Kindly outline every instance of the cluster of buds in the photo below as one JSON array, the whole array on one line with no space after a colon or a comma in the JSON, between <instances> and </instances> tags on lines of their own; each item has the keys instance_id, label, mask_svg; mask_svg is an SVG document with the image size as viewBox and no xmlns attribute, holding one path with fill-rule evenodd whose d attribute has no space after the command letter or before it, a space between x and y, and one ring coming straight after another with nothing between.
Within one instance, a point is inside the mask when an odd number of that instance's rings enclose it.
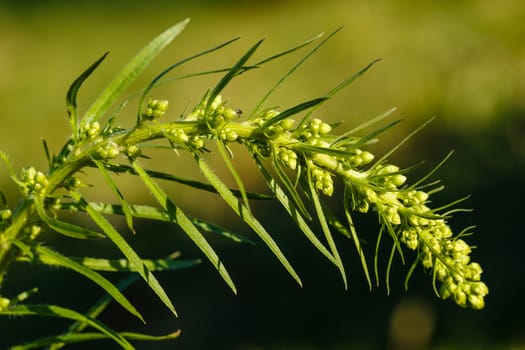
<instances>
[{"instance_id":1,"label":"cluster of buds","mask_svg":"<svg viewBox=\"0 0 525 350\"><path fill-rule=\"evenodd\" d=\"M322 140L322 136L328 135L332 129L332 128L328 123L324 122L321 119L315 118L301 126L299 130L295 130L298 134L298 138L309 144L323 147L327 147L330 145L326 141Z\"/></svg>"},{"instance_id":2,"label":"cluster of buds","mask_svg":"<svg viewBox=\"0 0 525 350\"><path fill-rule=\"evenodd\" d=\"M373 154L367 151L363 151L360 149L353 149L351 150L352 154L351 156L345 158L344 162L354 169L358 169L363 167L371 163L375 157L374 156Z\"/></svg>"},{"instance_id":3,"label":"cluster of buds","mask_svg":"<svg viewBox=\"0 0 525 350\"><path fill-rule=\"evenodd\" d=\"M9 225L11 217L12 217L12 212L9 208L5 208L5 209L0 210L0 230L2 230L5 226Z\"/></svg>"},{"instance_id":4,"label":"cluster of buds","mask_svg":"<svg viewBox=\"0 0 525 350\"><path fill-rule=\"evenodd\" d=\"M82 127L81 132L81 139L93 139L99 135L100 131L100 124L97 120L96 121L87 123Z\"/></svg>"},{"instance_id":5,"label":"cluster of buds","mask_svg":"<svg viewBox=\"0 0 525 350\"><path fill-rule=\"evenodd\" d=\"M226 101L223 101L221 96L217 95L212 102L208 106L208 100L204 99L194 111L186 117L186 120L204 120L211 130L219 130L227 123L235 118L237 118L243 113L238 109L232 109L225 106Z\"/></svg>"},{"instance_id":6,"label":"cluster of buds","mask_svg":"<svg viewBox=\"0 0 525 350\"><path fill-rule=\"evenodd\" d=\"M193 135L189 135L182 129L175 126L168 128L166 134L169 140L174 144L185 146L192 150L199 150L204 147L205 143L203 136L197 135L198 134Z\"/></svg>"},{"instance_id":7,"label":"cluster of buds","mask_svg":"<svg viewBox=\"0 0 525 350\"><path fill-rule=\"evenodd\" d=\"M431 209L425 204L429 195L422 191L413 190L404 192L400 191L401 202L406 213L406 222L401 232L400 240L410 249L419 250L422 264L424 268L434 271L434 276L442 284L438 292L443 299L451 298L459 305L463 307L470 307L474 309L480 309L484 307L484 298L488 293L488 289L485 283L481 281L482 267L477 263L470 260L471 247L465 241L459 238L454 238L452 231L444 219L432 213Z\"/></svg>"},{"instance_id":8,"label":"cluster of buds","mask_svg":"<svg viewBox=\"0 0 525 350\"><path fill-rule=\"evenodd\" d=\"M114 158L120 154L120 148L118 144L112 141L108 141L96 149L96 153L99 158L104 160L108 160Z\"/></svg>"},{"instance_id":9,"label":"cluster of buds","mask_svg":"<svg viewBox=\"0 0 525 350\"><path fill-rule=\"evenodd\" d=\"M470 260L471 247L463 240L453 236L452 230L443 217L435 213L427 205L429 194L421 190L407 189L402 188L406 181L405 177L397 166L390 164L377 164L368 171L360 172L364 177L356 184L350 177L346 180L354 184L354 208L361 212L367 212L371 206L378 212L381 223L391 229L392 234L398 235L399 241L412 250L417 250L423 267L434 272L435 279L440 282L439 294L442 299L452 298L459 306L480 309L484 307L484 298L488 293L488 289L485 283L481 281L482 270L479 264ZM333 168L355 169L368 163L374 158L371 154L354 150L355 155L342 159L330 156L338 165ZM331 173L326 170L318 168L312 168L312 179L317 189L328 195L333 191ZM313 132L307 136L317 137Z\"/></svg>"},{"instance_id":10,"label":"cluster of buds","mask_svg":"<svg viewBox=\"0 0 525 350\"><path fill-rule=\"evenodd\" d=\"M47 178L45 174L41 172L36 170L33 166L27 167L22 169L21 180L20 184L23 189L24 193L28 195L37 195L41 194L48 182Z\"/></svg>"},{"instance_id":11,"label":"cluster of buds","mask_svg":"<svg viewBox=\"0 0 525 350\"><path fill-rule=\"evenodd\" d=\"M324 170L318 167L313 166L311 169L311 177L315 188L320 191L324 194L328 196L332 196L334 189L332 174L328 171Z\"/></svg>"},{"instance_id":12,"label":"cluster of buds","mask_svg":"<svg viewBox=\"0 0 525 350\"><path fill-rule=\"evenodd\" d=\"M152 120L157 119L161 117L166 113L169 103L167 100L164 100L150 99L146 107L141 116L144 120Z\"/></svg>"},{"instance_id":13,"label":"cluster of buds","mask_svg":"<svg viewBox=\"0 0 525 350\"><path fill-rule=\"evenodd\" d=\"M278 147L275 152L276 158L289 168L293 170L295 170L297 166L297 153L285 147Z\"/></svg>"}]
</instances>

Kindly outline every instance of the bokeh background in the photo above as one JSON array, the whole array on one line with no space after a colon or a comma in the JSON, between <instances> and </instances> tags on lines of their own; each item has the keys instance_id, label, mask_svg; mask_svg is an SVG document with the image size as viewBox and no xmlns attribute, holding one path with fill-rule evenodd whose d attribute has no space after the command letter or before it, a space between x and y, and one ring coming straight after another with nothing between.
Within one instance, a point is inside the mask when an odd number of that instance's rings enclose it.
<instances>
[{"instance_id":1,"label":"bokeh background","mask_svg":"<svg viewBox=\"0 0 525 350\"><path fill-rule=\"evenodd\" d=\"M220 52L182 67L174 75L229 66L259 38L267 38L256 57L261 58L292 46L320 33L345 27L292 76L271 99L269 104L285 108L321 95L376 58L384 60L315 113L329 121L344 121L343 127L352 127L397 105L394 118L405 120L383 136L372 152L382 153L432 116L437 118L391 158L402 167L426 160L421 172L428 170L454 148L454 155L438 173L447 188L433 199L437 206L470 195L463 205L475 211L458 214L451 223L456 230L477 225L469 242L477 247L472 257L481 263L490 292L483 311L464 310L434 297L430 276L417 270L405 292L402 281L407 269L397 262L393 272L390 295L386 295L384 282L370 293L350 242L338 240L349 272L350 289L345 292L335 269L310 247L280 211L270 204L258 205L258 212L303 278L304 288L298 288L264 247L241 246L217 237L211 237L237 283L239 295L234 297L209 265L160 275L181 314L175 320L140 282L127 291L148 320L147 331L158 335L182 328L181 339L167 344L136 344L141 349L525 349L525 275L523 271L525 172L525 4L522 0L402 1L219 1L5 1L0 2L0 148L10 156L16 169L31 164L44 170L46 164L41 140L45 138L53 151L58 149L68 135L64 100L68 85L90 64L107 50L112 53L80 92L80 108L86 108L103 86L140 47L167 27L186 17L193 18L189 26L137 81L137 90L172 62L240 35L239 41ZM61 303L83 310L100 296L100 291L66 271L17 266L11 273L3 294L10 295L39 284L42 290L33 301ZM233 105L249 112L273 83L303 56L296 54L239 78L223 92ZM142 224L136 237L127 236L141 254L148 257L162 256L179 249L187 259L200 255L181 233L168 226ZM167 185L177 202L189 212L250 235L222 204L209 196ZM175 117L196 102L221 77L215 76L172 83L158 90L159 97L170 99L170 111ZM0 319L0 348L21 340L62 330L67 324L58 320ZM103 320L120 329L144 331L144 327L115 307L103 314ZM154 164L187 176L198 176L198 171L183 158L171 157ZM252 189L260 189L260 181L251 172L254 168L241 156L236 159ZM81 254L86 247L51 237L52 246L70 254ZM16 189L2 166L0 184L13 206L17 198ZM125 184L128 197L141 202L150 200L147 192L131 182ZM373 248L374 220L357 224ZM123 112L121 123L130 126L135 114L132 106ZM110 247L94 246L102 257L116 254ZM90 199L105 198L105 194L93 190ZM99 348L112 349L112 343L101 343ZM88 349L93 347L78 345L71 349Z\"/></svg>"}]
</instances>

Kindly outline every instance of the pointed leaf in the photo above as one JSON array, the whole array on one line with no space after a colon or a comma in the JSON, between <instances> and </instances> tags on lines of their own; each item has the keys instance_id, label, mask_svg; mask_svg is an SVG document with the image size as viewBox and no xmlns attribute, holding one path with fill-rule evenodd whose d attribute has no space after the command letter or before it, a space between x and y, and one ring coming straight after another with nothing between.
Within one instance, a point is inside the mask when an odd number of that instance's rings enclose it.
<instances>
[{"instance_id":1,"label":"pointed leaf","mask_svg":"<svg viewBox=\"0 0 525 350\"><path fill-rule=\"evenodd\" d=\"M138 114L139 118L144 106L147 95L155 86L159 84L161 79L167 74L175 68L187 62L210 53L218 50L230 44L239 39L239 37L232 39L210 49L208 49L188 57L173 64L164 70L152 80L148 86L144 90L141 97L139 104Z\"/></svg>"},{"instance_id":2,"label":"pointed leaf","mask_svg":"<svg viewBox=\"0 0 525 350\"><path fill-rule=\"evenodd\" d=\"M93 281L113 297L116 302L117 302L132 314L138 318L143 322L145 322L142 316L123 294L109 281L101 275L92 269L71 259L43 246L35 246L32 247L35 260L46 265L55 266L60 266L74 271Z\"/></svg>"},{"instance_id":3,"label":"pointed leaf","mask_svg":"<svg viewBox=\"0 0 525 350\"><path fill-rule=\"evenodd\" d=\"M312 100L301 103L284 111L280 113L274 117L266 121L260 128L266 128L271 125L278 123L280 121L285 119L290 116L294 115L319 104L328 99L328 97L317 98Z\"/></svg>"},{"instance_id":4,"label":"pointed leaf","mask_svg":"<svg viewBox=\"0 0 525 350\"><path fill-rule=\"evenodd\" d=\"M146 173L151 177L165 180L172 181L186 185L197 189L215 193L217 193L214 187L209 184L194 180L190 179L183 178L172 174L151 170L146 170ZM113 172L120 173L125 173L130 174L137 175L136 171L132 167L122 164L113 164L109 163L105 164L105 168ZM273 200L276 199L272 196L260 193L246 192L246 196L250 199L267 200ZM234 195L238 197L242 197L240 190L230 189Z\"/></svg>"},{"instance_id":5,"label":"pointed leaf","mask_svg":"<svg viewBox=\"0 0 525 350\"><path fill-rule=\"evenodd\" d=\"M267 184L272 190L275 193L276 197L287 212L294 220L303 233L319 252L325 256L330 261L337 266L337 262L333 256L319 240L295 206L293 201L291 201L284 191L271 176L260 161L256 157L256 161L262 174L265 179Z\"/></svg>"},{"instance_id":6,"label":"pointed leaf","mask_svg":"<svg viewBox=\"0 0 525 350\"><path fill-rule=\"evenodd\" d=\"M68 222L58 220L51 217L47 215L44 208L42 203L38 199L34 201L35 207L40 218L40 219L55 231L61 234L72 238L81 239L97 239L104 238L106 237L102 234Z\"/></svg>"},{"instance_id":7,"label":"pointed leaf","mask_svg":"<svg viewBox=\"0 0 525 350\"><path fill-rule=\"evenodd\" d=\"M62 318L68 319L85 323L105 334L116 342L124 349L133 350L134 348L124 337L111 329L99 321L70 309L54 305L16 305L1 309L0 310L0 315L17 316L38 316Z\"/></svg>"},{"instance_id":8,"label":"pointed leaf","mask_svg":"<svg viewBox=\"0 0 525 350\"><path fill-rule=\"evenodd\" d=\"M110 295L106 293L106 294L99 299L93 306L83 314L94 319L95 319L103 312L113 299ZM130 274L115 284L119 290L123 291L134 283L140 278L138 274ZM79 321L76 321L70 325L62 335L66 336L81 332L89 326L87 324ZM62 343L54 343L53 345L49 346L47 350L57 350L62 348L66 344Z\"/></svg>"},{"instance_id":9,"label":"pointed leaf","mask_svg":"<svg viewBox=\"0 0 525 350\"><path fill-rule=\"evenodd\" d=\"M151 179L143 168L135 161L131 164L146 186L152 193L158 202L170 215L174 217L177 223L185 232L189 237L199 248L217 270L221 276L236 295L236 288L234 283L224 265L214 250L201 233L181 209L172 202L164 191Z\"/></svg>"},{"instance_id":10,"label":"pointed leaf","mask_svg":"<svg viewBox=\"0 0 525 350\"><path fill-rule=\"evenodd\" d=\"M149 43L141 50L135 56L106 87L86 112L81 122L82 127L88 123L99 120L107 111L120 95L151 62L185 27L190 19L185 19L170 28L161 34Z\"/></svg>"},{"instance_id":11,"label":"pointed leaf","mask_svg":"<svg viewBox=\"0 0 525 350\"><path fill-rule=\"evenodd\" d=\"M89 67L74 81L70 87L67 92L66 99L66 105L70 123L72 129L72 133L74 140L79 136L77 128L78 128L77 101L77 94L84 81L86 80L107 56L109 52L107 52L103 55Z\"/></svg>"},{"instance_id":12,"label":"pointed leaf","mask_svg":"<svg viewBox=\"0 0 525 350\"><path fill-rule=\"evenodd\" d=\"M95 159L91 159L100 171L103 177L118 199L121 204L123 213L125 217L128 228L135 234L135 231L133 225L133 217L129 203L125 199L123 195L111 177L106 170L103 164Z\"/></svg>"},{"instance_id":13,"label":"pointed leaf","mask_svg":"<svg viewBox=\"0 0 525 350\"><path fill-rule=\"evenodd\" d=\"M292 277L296 280L298 284L302 286L302 283L299 277L291 265L282 252L277 244L266 230L261 224L249 211L233 194L228 188L209 167L205 161L196 155L196 159L201 170L204 175L208 180L216 189L225 202L233 209L235 213L247 223L256 233L270 249Z\"/></svg>"},{"instance_id":14,"label":"pointed leaf","mask_svg":"<svg viewBox=\"0 0 525 350\"><path fill-rule=\"evenodd\" d=\"M331 33L318 44L311 50L298 62L286 73L279 79L276 83L266 94L257 105L254 110L250 115L250 117L257 115L261 110L268 99L278 87L286 81L288 77L289 77L310 57L322 46L338 32L343 28L341 26Z\"/></svg>"},{"instance_id":15,"label":"pointed leaf","mask_svg":"<svg viewBox=\"0 0 525 350\"><path fill-rule=\"evenodd\" d=\"M137 254L125 240L122 236L102 215L89 205L81 195L77 193L72 193L73 197L84 207L87 213L92 219L102 230L108 237L119 249L134 267L134 268L157 295L159 298L172 313L176 315L177 314L173 305L166 293L152 272L145 266L141 259Z\"/></svg>"},{"instance_id":16,"label":"pointed leaf","mask_svg":"<svg viewBox=\"0 0 525 350\"><path fill-rule=\"evenodd\" d=\"M10 348L10 350L27 350L55 344L71 344L91 341L109 339L108 335L101 333L86 332L82 333L77 333L65 335L60 335L37 339L27 343L17 345ZM118 334L125 338L125 339L139 341L163 341L175 339L180 336L180 330L166 335L156 336L132 332L119 332ZM58 348L52 347L50 349L56 349Z\"/></svg>"},{"instance_id":17,"label":"pointed leaf","mask_svg":"<svg viewBox=\"0 0 525 350\"><path fill-rule=\"evenodd\" d=\"M242 198L245 206L250 213L251 211L246 191L243 182L230 159L230 157L226 150L226 147L223 142L217 139L217 144L219 152L228 169L232 175L236 183Z\"/></svg>"},{"instance_id":18,"label":"pointed leaf","mask_svg":"<svg viewBox=\"0 0 525 350\"><path fill-rule=\"evenodd\" d=\"M207 102L206 109L207 111L214 100L226 86L242 69L244 65L257 49L262 44L263 40L260 40L247 51L236 63L228 72L217 84L210 93Z\"/></svg>"},{"instance_id":19,"label":"pointed leaf","mask_svg":"<svg viewBox=\"0 0 525 350\"><path fill-rule=\"evenodd\" d=\"M273 156L272 161L273 159L273 165L279 178L284 185L286 190L290 196L294 206L297 208L302 216L311 221L311 217L306 208L299 194L295 188L291 181L285 172L276 156L276 151L272 152ZM265 169L265 171L269 177L269 175Z\"/></svg>"},{"instance_id":20,"label":"pointed leaf","mask_svg":"<svg viewBox=\"0 0 525 350\"><path fill-rule=\"evenodd\" d=\"M394 111L398 108L394 107L376 117L363 123L342 134L334 140L331 144L331 146L336 147L342 144L345 144L346 139L357 132L383 119L387 117L394 112Z\"/></svg>"},{"instance_id":21,"label":"pointed leaf","mask_svg":"<svg viewBox=\"0 0 525 350\"><path fill-rule=\"evenodd\" d=\"M71 260L87 268L98 271L119 272L136 272L135 267L130 264L128 260L124 259L107 259L83 257L84 258L71 258ZM200 259L186 260L160 259L151 260L147 259L143 259L142 261L146 267L152 271L165 271L186 268L200 264Z\"/></svg>"},{"instance_id":22,"label":"pointed leaf","mask_svg":"<svg viewBox=\"0 0 525 350\"><path fill-rule=\"evenodd\" d=\"M346 290L348 287L347 279L344 266L338 252L337 247L334 241L325 215L325 211L322 206L319 197L317 193L310 175L311 171L310 166L307 170L308 176L307 180L309 188L310 195L314 205L318 218L322 230L328 243L328 245L337 264L336 265L339 269Z\"/></svg>"}]
</instances>

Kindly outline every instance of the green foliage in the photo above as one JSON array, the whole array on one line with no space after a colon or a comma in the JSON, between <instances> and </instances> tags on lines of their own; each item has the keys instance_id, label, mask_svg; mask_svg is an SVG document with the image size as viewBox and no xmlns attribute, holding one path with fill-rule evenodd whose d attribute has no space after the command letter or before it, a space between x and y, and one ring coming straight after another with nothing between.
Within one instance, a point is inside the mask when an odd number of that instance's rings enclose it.
<instances>
[{"instance_id":1,"label":"green foliage","mask_svg":"<svg viewBox=\"0 0 525 350\"><path fill-rule=\"evenodd\" d=\"M9 208L3 194L0 220L0 289L11 265L26 262L67 268L91 280L108 294L85 314L58 305L34 305L24 302L30 293L0 298L0 315L35 315L70 319L76 322L62 334L12 347L19 350L47 346L55 350L67 344L109 338L125 349L132 349L131 340L156 341L177 338L178 332L163 336L153 336L112 330L96 318L113 299L131 314L144 321L140 313L123 294L123 290L140 276L169 310L176 315L175 307L153 272L190 267L200 261L178 261L176 255L154 260L143 259L110 222L107 215L123 215L129 229L135 234L134 219L141 218L174 223L195 243L235 294L235 284L222 260L205 237L203 231L219 234L241 243L253 243L247 238L186 214L159 184L159 179L177 182L196 189L214 192L254 231L298 284L302 285L301 279L281 248L251 208L250 202L257 199L278 201L312 245L339 270L346 289L348 281L334 233L339 233L352 241L359 256L365 277L371 288L373 283L368 264L354 220L355 213L376 213L379 224L374 262L375 282L379 284L379 246L390 244L390 253L386 271L386 286L396 253L405 262L406 251L416 251L416 257L407 275L407 282L419 263L431 274L436 294L443 299L451 298L460 306L482 309L488 289L481 279L481 265L470 261L471 248L462 238L469 229L455 236L447 223L455 209L429 207L429 195L441 189L436 183L424 184L429 175L411 185L406 184L408 170L388 163L387 159L411 134L379 159L362 149L398 122L392 122L361 136L356 134L387 117L391 110L364 124L340 134L332 134L334 126L311 116L312 111L369 69L375 61L341 83L323 97L310 100L280 111L265 108L266 100L284 80L326 42L335 32L312 49L280 79L249 115L244 117L240 111L227 107L220 94L233 79L268 62L296 51L318 40L320 36L251 65L249 61L263 41L256 42L230 69L197 74L225 73L215 86L207 91L192 111L175 120L162 121L168 109L168 101L154 99L149 95L170 71L188 61L224 47L232 40L177 62L158 75L144 90L140 99L136 124L129 128L113 126L117 113L107 115L125 90L163 48L171 42L187 24L185 20L168 29L142 49L107 86L82 117L77 114L77 94L84 81L93 73L107 55L102 56L74 81L67 94L67 110L72 131L71 136L57 155L51 155L45 142L44 146L50 170L43 172L27 166L18 175L12 168L6 155L0 153L23 197L14 211ZM190 153L206 179L205 183L145 168L143 164L149 146L158 146L159 140L164 141L166 150ZM108 259L101 257L70 257L46 247L43 229L80 240L107 239L122 253L124 259ZM249 192L231 160L233 142L245 146L258 168L272 195ZM137 176L152 194L159 206L140 205L129 203L113 178L113 174ZM82 171L87 168L96 168L116 198L116 203L90 202L83 193ZM232 190L208 164L211 143L215 143L218 154L235 180L237 188ZM98 228L98 232L65 220L63 214L68 211L84 212ZM336 178L343 187L340 196L344 214L341 218L325 199L340 190ZM131 277L114 284L97 271L132 273ZM313 225L321 226L320 234L316 233ZM87 326L96 332L83 332ZM115 111L120 112L126 101ZM300 117L298 123L290 117ZM108 121L101 125L104 116Z\"/></svg>"}]
</instances>

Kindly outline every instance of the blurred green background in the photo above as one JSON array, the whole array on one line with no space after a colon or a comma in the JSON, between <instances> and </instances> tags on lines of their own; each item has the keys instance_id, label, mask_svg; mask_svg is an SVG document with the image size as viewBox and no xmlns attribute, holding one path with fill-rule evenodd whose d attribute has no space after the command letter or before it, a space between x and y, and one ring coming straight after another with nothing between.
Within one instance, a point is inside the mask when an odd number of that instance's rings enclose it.
<instances>
[{"instance_id":1,"label":"blurred green background","mask_svg":"<svg viewBox=\"0 0 525 350\"><path fill-rule=\"evenodd\" d=\"M349 270L350 291L344 291L336 271L315 252L272 205L260 205L259 212L303 278L305 288L299 289L265 248L242 246L211 236L238 285L239 295L234 297L208 264L188 270L160 275L180 312L180 319L171 318L146 287L137 284L128 291L148 320L148 331L159 334L181 328L184 335L172 344L145 344L139 349L410 349L408 344L415 343L414 349L525 349L525 275L523 271L523 216L525 190L525 2L520 0L482 1L269 1L256 3L249 1L85 1L0 1L0 148L10 156L16 169L29 164L45 169L42 139L46 138L52 150L57 150L68 135L64 100L68 86L84 69L107 50L112 53L80 92L80 108L86 108L104 85L139 48L164 29L186 17L193 18L189 26L134 85L137 90L172 62L240 35L241 40L218 53L179 68L176 75L229 66L259 38L267 38L255 58L263 58L319 34L345 26L272 97L269 104L285 108L321 95L374 59L384 58L367 73L315 113L328 121L343 121L347 129L397 105L394 117L405 120L383 136L372 152L381 153L434 115L436 119L391 158L397 164L407 167L424 159L427 171L453 148L456 153L438 173L447 189L435 197L436 206L470 194L464 205L476 210L458 215L450 224L458 231L471 224L477 227L469 242L477 247L472 257L484 267L484 278L491 290L483 311L464 310L434 297L430 277L419 270L412 279L408 293L403 290L402 280L407 268L395 264L391 295L386 297L384 285L370 293L350 243L340 239L342 254ZM5 295L43 284L39 301L52 301L86 309L101 293L87 282L79 281L66 271L36 270L22 266L11 271ZM249 112L273 83L303 56L296 54L238 78L223 94L233 106ZM170 227L141 224L138 236L130 239L144 257L161 256L180 248L185 257L198 257L198 252L184 236ZM245 230L219 201L169 185L176 200L192 214L208 217L239 232ZM170 111L175 117L191 106L219 79L219 75L173 83L158 90L159 97L170 99ZM63 329L65 323L46 321L47 329L36 319L0 319L0 346ZM115 307L104 314L103 320L121 329L144 330ZM155 163L186 176L198 173L185 159ZM0 183L12 205L16 202L16 189L2 166ZM260 189L260 182L250 175L251 165L240 156L237 161L252 189ZM82 252L82 248L57 239L53 246L72 254ZM147 192L126 183L131 198L146 201ZM130 126L135 115L132 106L122 114L121 124ZM362 236L375 231L372 221L359 223ZM113 253L106 246L96 246L101 255ZM104 198L104 194L93 192L91 198ZM101 347L111 349L109 342Z\"/></svg>"}]
</instances>

